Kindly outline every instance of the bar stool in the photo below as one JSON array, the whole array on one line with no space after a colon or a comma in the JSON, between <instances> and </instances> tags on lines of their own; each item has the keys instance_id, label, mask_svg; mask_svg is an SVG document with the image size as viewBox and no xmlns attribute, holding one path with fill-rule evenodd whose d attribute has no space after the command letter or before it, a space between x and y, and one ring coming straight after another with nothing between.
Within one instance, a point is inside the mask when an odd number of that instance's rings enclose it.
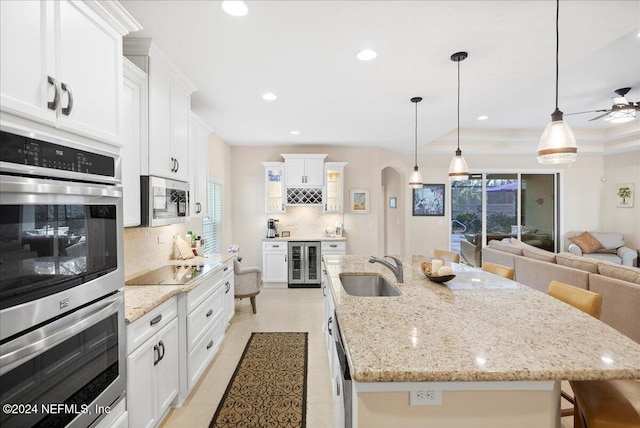
<instances>
[{"instance_id":1,"label":"bar stool","mask_svg":"<svg viewBox=\"0 0 640 428\"><path fill-rule=\"evenodd\" d=\"M549 295L558 299L579 309L595 318L599 319L601 313L602 303L602 298L600 294L596 293L560 282L556 281L551 281L548 291ZM574 408L561 410L561 417L574 415L574 422L578 417L577 412L574 411ZM575 398L561 390L561 396L575 406L576 406ZM570 382L572 386L574 385Z\"/></svg>"},{"instance_id":2,"label":"bar stool","mask_svg":"<svg viewBox=\"0 0 640 428\"><path fill-rule=\"evenodd\" d=\"M598 380L594 381L571 381L570 383L575 395L576 404L575 405L576 413L574 417L574 428L640 428L640 381L634 380Z\"/></svg>"},{"instance_id":3,"label":"bar stool","mask_svg":"<svg viewBox=\"0 0 640 428\"><path fill-rule=\"evenodd\" d=\"M433 249L433 258L436 259L442 259L443 261L447 261L455 263L460 263L460 254L444 250Z\"/></svg>"},{"instance_id":4,"label":"bar stool","mask_svg":"<svg viewBox=\"0 0 640 428\"><path fill-rule=\"evenodd\" d=\"M489 262L483 262L482 265L482 270L488 272L501 276L508 279L513 280L515 271L514 269L501 265Z\"/></svg>"}]
</instances>

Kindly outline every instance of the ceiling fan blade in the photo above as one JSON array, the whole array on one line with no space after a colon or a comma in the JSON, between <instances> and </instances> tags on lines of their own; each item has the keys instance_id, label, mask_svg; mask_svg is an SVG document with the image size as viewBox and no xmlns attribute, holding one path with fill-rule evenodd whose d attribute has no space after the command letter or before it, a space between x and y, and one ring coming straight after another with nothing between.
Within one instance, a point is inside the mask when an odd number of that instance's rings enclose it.
<instances>
[{"instance_id":1,"label":"ceiling fan blade","mask_svg":"<svg viewBox=\"0 0 640 428\"><path fill-rule=\"evenodd\" d=\"M612 110L604 109L600 109L598 110L584 111L580 112L568 113L564 113L564 116L582 114L588 113L605 112L609 112Z\"/></svg>"},{"instance_id":2,"label":"ceiling fan blade","mask_svg":"<svg viewBox=\"0 0 640 428\"><path fill-rule=\"evenodd\" d=\"M589 121L593 121L604 117L608 115L610 113L608 110L607 112L601 115L595 117L589 120Z\"/></svg>"}]
</instances>

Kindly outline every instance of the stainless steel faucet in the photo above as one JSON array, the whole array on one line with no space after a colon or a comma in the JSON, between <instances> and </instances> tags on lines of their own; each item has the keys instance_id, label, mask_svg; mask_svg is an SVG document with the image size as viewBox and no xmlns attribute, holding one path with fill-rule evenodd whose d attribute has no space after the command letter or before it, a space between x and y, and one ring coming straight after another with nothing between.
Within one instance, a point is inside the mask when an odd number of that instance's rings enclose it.
<instances>
[{"instance_id":1,"label":"stainless steel faucet","mask_svg":"<svg viewBox=\"0 0 640 428\"><path fill-rule=\"evenodd\" d=\"M394 266L389 262L385 260L376 258L375 256L370 256L369 263L379 263L385 266L392 271L396 278L396 283L403 283L403 266L402 262L399 258L392 256L386 255L384 256L392 259L396 262L396 266Z\"/></svg>"}]
</instances>

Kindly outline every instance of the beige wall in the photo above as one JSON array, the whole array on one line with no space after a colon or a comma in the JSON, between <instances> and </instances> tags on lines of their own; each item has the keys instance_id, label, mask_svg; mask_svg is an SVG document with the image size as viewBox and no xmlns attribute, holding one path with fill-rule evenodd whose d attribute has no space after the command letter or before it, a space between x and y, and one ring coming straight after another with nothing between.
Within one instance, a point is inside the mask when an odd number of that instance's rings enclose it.
<instances>
[{"instance_id":1,"label":"beige wall","mask_svg":"<svg viewBox=\"0 0 640 428\"><path fill-rule=\"evenodd\" d=\"M604 171L603 176L605 181L600 183L603 189L603 196L599 206L600 215L602 220L599 230L604 231L624 233L626 246L635 249L640 249L640 199L637 194L640 189L640 150L633 152L604 156ZM616 184L633 183L635 188L634 203L633 208L616 208Z\"/></svg>"}]
</instances>

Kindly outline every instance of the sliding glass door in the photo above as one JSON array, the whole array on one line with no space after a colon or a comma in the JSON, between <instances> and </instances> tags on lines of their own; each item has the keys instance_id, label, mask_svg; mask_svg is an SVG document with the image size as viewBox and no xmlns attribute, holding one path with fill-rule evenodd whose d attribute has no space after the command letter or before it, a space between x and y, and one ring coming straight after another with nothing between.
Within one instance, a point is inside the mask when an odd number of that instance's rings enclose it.
<instances>
[{"instance_id":1,"label":"sliding glass door","mask_svg":"<svg viewBox=\"0 0 640 428\"><path fill-rule=\"evenodd\" d=\"M462 262L474 266L481 266L481 248L489 241L495 239L516 238L530 245L551 251L557 251L557 220L558 216L557 203L557 174L527 173L487 173L472 175L469 180L453 182L451 188L451 211L452 215L451 234L451 250L460 253Z\"/></svg>"}]
</instances>

